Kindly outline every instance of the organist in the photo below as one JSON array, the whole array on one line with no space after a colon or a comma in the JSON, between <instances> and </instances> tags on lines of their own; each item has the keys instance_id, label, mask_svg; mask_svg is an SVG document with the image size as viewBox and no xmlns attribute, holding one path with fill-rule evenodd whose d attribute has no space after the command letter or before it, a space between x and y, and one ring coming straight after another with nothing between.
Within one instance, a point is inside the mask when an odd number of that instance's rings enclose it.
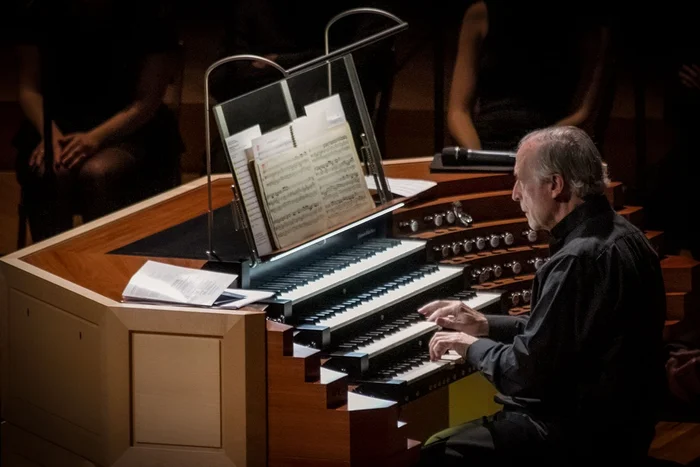
<instances>
[{"instance_id":1,"label":"organist","mask_svg":"<svg viewBox=\"0 0 700 467\"><path fill-rule=\"evenodd\" d=\"M603 193L608 178L599 152L585 132L574 127L557 127L532 132L520 141L514 172L516 180L512 195L526 215L531 229L548 231L552 235L550 260L538 270L533 281L530 316L486 316L458 302L438 301L427 304L419 312L446 330L436 333L430 343L431 358L438 359L450 349L459 352L495 386L502 409L494 415L435 434L423 448L422 462L424 466L479 465L510 465L513 461L532 460L541 465L586 465L596 461L634 465L643 463L653 437L657 413L665 388L662 335L665 316L665 291L658 257L643 233L613 210Z\"/></svg>"}]
</instances>

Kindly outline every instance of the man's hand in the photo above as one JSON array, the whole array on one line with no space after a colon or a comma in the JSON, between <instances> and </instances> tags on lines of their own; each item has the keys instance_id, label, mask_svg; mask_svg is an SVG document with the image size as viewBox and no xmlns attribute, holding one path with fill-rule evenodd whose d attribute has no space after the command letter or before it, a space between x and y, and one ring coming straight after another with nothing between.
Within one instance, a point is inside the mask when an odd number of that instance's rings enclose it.
<instances>
[{"instance_id":1,"label":"man's hand","mask_svg":"<svg viewBox=\"0 0 700 467\"><path fill-rule=\"evenodd\" d=\"M473 336L479 336L483 337L488 335L488 322L485 315L469 307L458 300L439 300L430 303L419 309L418 313L422 314L428 321L432 321L443 328L450 329L469 334Z\"/></svg>"},{"instance_id":2,"label":"man's hand","mask_svg":"<svg viewBox=\"0 0 700 467\"><path fill-rule=\"evenodd\" d=\"M450 350L457 352L460 356L465 357L468 349L479 338L460 332L436 332L431 339L429 346L430 360L435 361L440 360L441 357Z\"/></svg>"},{"instance_id":3,"label":"man's hand","mask_svg":"<svg viewBox=\"0 0 700 467\"><path fill-rule=\"evenodd\" d=\"M75 133L69 134L58 141L64 148L59 158L56 158L56 164L71 169L79 165L85 160L94 155L98 150L101 144L98 138L90 132L84 133Z\"/></svg>"}]
</instances>

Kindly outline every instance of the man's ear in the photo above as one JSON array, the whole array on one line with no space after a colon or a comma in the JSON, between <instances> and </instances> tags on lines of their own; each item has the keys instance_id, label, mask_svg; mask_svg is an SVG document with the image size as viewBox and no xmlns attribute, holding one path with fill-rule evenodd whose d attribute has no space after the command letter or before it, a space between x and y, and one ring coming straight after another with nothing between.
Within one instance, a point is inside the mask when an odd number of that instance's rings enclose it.
<instances>
[{"instance_id":1,"label":"man's ear","mask_svg":"<svg viewBox=\"0 0 700 467\"><path fill-rule=\"evenodd\" d=\"M560 198L564 196L568 196L568 193L566 193L565 186L563 178L560 174L553 174L551 180L551 194L553 199Z\"/></svg>"}]
</instances>

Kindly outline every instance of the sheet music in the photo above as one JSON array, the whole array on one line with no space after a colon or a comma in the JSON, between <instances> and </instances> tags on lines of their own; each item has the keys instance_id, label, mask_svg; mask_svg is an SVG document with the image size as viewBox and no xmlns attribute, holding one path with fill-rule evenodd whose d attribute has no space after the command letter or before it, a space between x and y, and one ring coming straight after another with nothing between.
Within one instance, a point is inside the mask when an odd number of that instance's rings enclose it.
<instances>
[{"instance_id":1,"label":"sheet music","mask_svg":"<svg viewBox=\"0 0 700 467\"><path fill-rule=\"evenodd\" d=\"M276 244L282 248L301 241L325 229L327 224L321 195L307 151L302 148L292 148L285 152L268 158L263 161L256 160L262 188L264 192L266 207Z\"/></svg>"},{"instance_id":2,"label":"sheet music","mask_svg":"<svg viewBox=\"0 0 700 467\"><path fill-rule=\"evenodd\" d=\"M416 195L435 186L436 182L425 180L414 179L392 178L387 177L386 180L391 192L399 196L408 197ZM373 176L365 176L368 188L376 190L376 184Z\"/></svg>"},{"instance_id":3,"label":"sheet music","mask_svg":"<svg viewBox=\"0 0 700 467\"><path fill-rule=\"evenodd\" d=\"M323 133L329 126L324 114L317 114L310 116L303 116L296 119L290 124L294 139L298 148L318 135Z\"/></svg>"},{"instance_id":4,"label":"sheet music","mask_svg":"<svg viewBox=\"0 0 700 467\"><path fill-rule=\"evenodd\" d=\"M329 220L329 227L335 226L359 215L373 210L375 206L366 184L348 122L328 129L319 137L307 144L311 162L325 210Z\"/></svg>"},{"instance_id":5,"label":"sheet music","mask_svg":"<svg viewBox=\"0 0 700 467\"><path fill-rule=\"evenodd\" d=\"M305 106L305 112L307 116L321 115L325 116L328 126L334 126L346 122L346 117L338 94L334 94L330 96Z\"/></svg>"},{"instance_id":6,"label":"sheet music","mask_svg":"<svg viewBox=\"0 0 700 467\"><path fill-rule=\"evenodd\" d=\"M286 151L294 147L294 141L288 125L273 130L253 139L251 143L253 150L255 160L261 163Z\"/></svg>"},{"instance_id":7,"label":"sheet music","mask_svg":"<svg viewBox=\"0 0 700 467\"><path fill-rule=\"evenodd\" d=\"M226 138L229 155L242 196L248 219L258 254L263 255L269 254L273 248L267 230L249 168L246 148L250 148L253 139L261 136L260 125L254 126Z\"/></svg>"},{"instance_id":8,"label":"sheet music","mask_svg":"<svg viewBox=\"0 0 700 467\"><path fill-rule=\"evenodd\" d=\"M238 275L177 266L148 260L132 277L122 293L123 299L129 301L142 301L152 303L175 303L188 305L211 306L222 293L237 279Z\"/></svg>"},{"instance_id":9,"label":"sheet music","mask_svg":"<svg viewBox=\"0 0 700 467\"><path fill-rule=\"evenodd\" d=\"M261 290L237 289L227 288L223 293L215 305L217 308L238 309L244 306L273 296L274 292Z\"/></svg>"}]
</instances>

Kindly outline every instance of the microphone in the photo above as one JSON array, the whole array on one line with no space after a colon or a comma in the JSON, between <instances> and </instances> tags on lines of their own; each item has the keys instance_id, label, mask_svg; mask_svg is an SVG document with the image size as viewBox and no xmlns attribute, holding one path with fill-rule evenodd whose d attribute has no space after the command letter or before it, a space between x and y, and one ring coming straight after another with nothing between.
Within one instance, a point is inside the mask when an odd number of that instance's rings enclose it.
<instances>
[{"instance_id":1,"label":"microphone","mask_svg":"<svg viewBox=\"0 0 700 467\"><path fill-rule=\"evenodd\" d=\"M516 153L511 151L483 150L476 150L455 146L453 147L446 147L442 149L441 156L442 162L444 166L466 166L473 165L514 166Z\"/></svg>"}]
</instances>

